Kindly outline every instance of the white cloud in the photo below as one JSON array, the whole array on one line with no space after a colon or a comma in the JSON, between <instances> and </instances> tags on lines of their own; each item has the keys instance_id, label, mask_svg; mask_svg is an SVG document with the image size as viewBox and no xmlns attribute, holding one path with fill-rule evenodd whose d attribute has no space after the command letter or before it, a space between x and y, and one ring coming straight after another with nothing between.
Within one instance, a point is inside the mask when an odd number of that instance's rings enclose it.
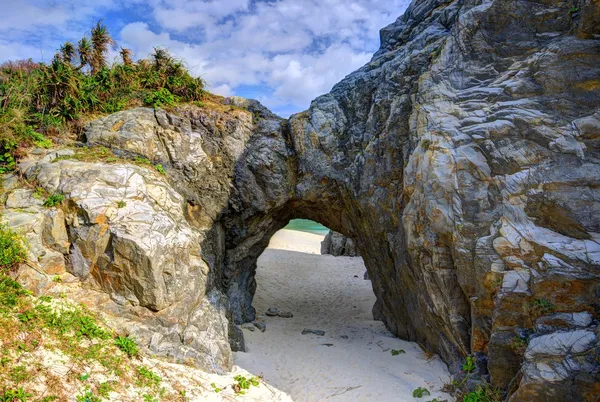
<instances>
[{"instance_id":1,"label":"white cloud","mask_svg":"<svg viewBox=\"0 0 600 402\"><path fill-rule=\"evenodd\" d=\"M0 53L0 62L17 58L32 58L39 61L49 61L61 44L68 40L75 41L88 32L93 22L99 20L108 11L118 6L118 0L63 0L59 1L49 0L0 0L0 9L2 13L0 20L0 45L2 49Z\"/></svg>"},{"instance_id":2,"label":"white cloud","mask_svg":"<svg viewBox=\"0 0 600 402\"><path fill-rule=\"evenodd\" d=\"M230 96L235 95L235 94L234 90L227 84L223 84L215 87L209 87L210 91L218 95L225 96Z\"/></svg>"}]
</instances>

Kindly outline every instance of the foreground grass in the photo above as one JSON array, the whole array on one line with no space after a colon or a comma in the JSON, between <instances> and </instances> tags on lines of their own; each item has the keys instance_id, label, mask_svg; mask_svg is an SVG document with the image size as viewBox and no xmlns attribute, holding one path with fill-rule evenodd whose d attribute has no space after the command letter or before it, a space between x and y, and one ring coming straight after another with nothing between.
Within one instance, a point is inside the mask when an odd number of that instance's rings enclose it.
<instances>
[{"instance_id":1,"label":"foreground grass","mask_svg":"<svg viewBox=\"0 0 600 402\"><path fill-rule=\"evenodd\" d=\"M135 358L140 354L133 339L118 337L99 323L97 318L83 307L62 298L54 298L47 296L35 297L3 272L0 276L0 373L0 401L41 401L64 400L75 395L78 401L99 401L109 398L111 392L121 393L128 384L136 384L139 400L177 400L180 395L169 395L161 385L161 378Z\"/></svg>"},{"instance_id":2,"label":"foreground grass","mask_svg":"<svg viewBox=\"0 0 600 402\"><path fill-rule=\"evenodd\" d=\"M40 402L59 401L98 402L106 400L154 402L159 401L237 400L256 388L262 388L250 400L271 400L271 396L281 400L276 391L264 384L260 378L241 372L224 375L209 374L195 368L167 362L144 354L134 338L118 334L82 304L72 302L62 291L70 292L69 285L63 284L57 275L54 279L50 295L35 296L13 279L20 263L26 262L26 243L22 237L5 225L0 226L0 402Z\"/></svg>"},{"instance_id":3,"label":"foreground grass","mask_svg":"<svg viewBox=\"0 0 600 402\"><path fill-rule=\"evenodd\" d=\"M75 304L61 297L55 299L49 296L36 297L10 277L10 271L26 258L25 242L7 226L0 225L0 385L0 401L45 401L62 400L74 394L65 394L65 390L75 390L77 401L99 401L109 398L110 393L127 384L137 384L140 400L157 400L156 398L176 400L181 395L169 395L161 385L161 378L136 360L139 355L139 350L133 339L116 335L110 330L100 324L98 319L83 306Z\"/></svg>"}]
</instances>

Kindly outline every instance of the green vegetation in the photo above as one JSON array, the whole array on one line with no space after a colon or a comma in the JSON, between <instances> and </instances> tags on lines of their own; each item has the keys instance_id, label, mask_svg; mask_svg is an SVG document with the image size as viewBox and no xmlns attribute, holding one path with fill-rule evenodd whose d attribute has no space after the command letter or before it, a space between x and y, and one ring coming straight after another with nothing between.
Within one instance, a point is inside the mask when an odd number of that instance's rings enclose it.
<instances>
[{"instance_id":1,"label":"green vegetation","mask_svg":"<svg viewBox=\"0 0 600 402\"><path fill-rule=\"evenodd\" d=\"M155 387L159 386L161 381L162 381L161 377L151 371L144 366L138 367L138 372L139 384L150 387Z\"/></svg>"},{"instance_id":2,"label":"green vegetation","mask_svg":"<svg viewBox=\"0 0 600 402\"><path fill-rule=\"evenodd\" d=\"M163 167L162 164L156 164L154 167L156 171L162 174L166 174L166 172Z\"/></svg>"},{"instance_id":3,"label":"green vegetation","mask_svg":"<svg viewBox=\"0 0 600 402\"><path fill-rule=\"evenodd\" d=\"M65 198L63 194L58 194L58 193L50 196L45 200L43 205L47 207L54 207L60 204L64 199Z\"/></svg>"},{"instance_id":4,"label":"green vegetation","mask_svg":"<svg viewBox=\"0 0 600 402\"><path fill-rule=\"evenodd\" d=\"M168 389L170 382L164 386L161 376L138 361L129 358L140 356L139 346L129 337L117 336L108 329L84 306L68 301L64 293L54 297L47 295L36 297L9 276L14 265L26 259L24 241L15 233L4 226L0 226L0 337L2 344L0 351L0 402L31 401L51 402L57 400L65 400L65 383L70 384L73 398L78 401L97 402L114 398L111 392L131 392L132 387L137 393L137 400L152 401L184 401L185 390L180 387ZM68 372L60 379L49 370L40 353L60 359L59 365L68 366ZM241 391L255 384L257 380L240 378L235 380Z\"/></svg>"},{"instance_id":5,"label":"green vegetation","mask_svg":"<svg viewBox=\"0 0 600 402\"><path fill-rule=\"evenodd\" d=\"M414 390L413 389L413 394L412 394L414 398L421 398L425 396L429 396L430 394L430 393L427 389L422 387L419 387Z\"/></svg>"},{"instance_id":6,"label":"green vegetation","mask_svg":"<svg viewBox=\"0 0 600 402\"><path fill-rule=\"evenodd\" d=\"M462 366L462 370L465 376L460 381L454 380L449 384L445 384L442 390L449 393L455 394L458 402L499 402L503 400L501 391L489 384L484 382L482 385L478 385L475 391L466 392L464 387L471 374L475 372L477 368L476 363L476 358L468 356Z\"/></svg>"},{"instance_id":7,"label":"green vegetation","mask_svg":"<svg viewBox=\"0 0 600 402\"><path fill-rule=\"evenodd\" d=\"M524 353L527 347L527 340L517 336L514 336L511 342L511 347L516 353L520 353L520 354Z\"/></svg>"},{"instance_id":8,"label":"green vegetation","mask_svg":"<svg viewBox=\"0 0 600 402\"><path fill-rule=\"evenodd\" d=\"M0 272L9 270L21 262L25 260L27 255L24 240L4 224L0 224Z\"/></svg>"},{"instance_id":9,"label":"green vegetation","mask_svg":"<svg viewBox=\"0 0 600 402\"><path fill-rule=\"evenodd\" d=\"M173 95L169 90L165 88L161 88L160 90L154 91L147 95L144 101L147 105L151 105L155 107L159 107L172 106L179 100L177 96Z\"/></svg>"},{"instance_id":10,"label":"green vegetation","mask_svg":"<svg viewBox=\"0 0 600 402\"><path fill-rule=\"evenodd\" d=\"M127 204L126 203L124 200L121 200L117 202L117 208L121 209L122 208L126 207Z\"/></svg>"},{"instance_id":11,"label":"green vegetation","mask_svg":"<svg viewBox=\"0 0 600 402\"><path fill-rule=\"evenodd\" d=\"M41 187L36 187L32 195L35 198L40 200L46 198L46 190Z\"/></svg>"},{"instance_id":12,"label":"green vegetation","mask_svg":"<svg viewBox=\"0 0 600 402\"><path fill-rule=\"evenodd\" d=\"M111 391L120 392L133 386L139 394L137 400L164 400L181 401L181 391L168 391L162 387L162 380L160 376L143 365L126 357L140 354L138 347L132 339L124 337L115 338L112 332L101 325L96 317L84 307L64 299L47 296L35 297L7 275L8 268L0 269L0 338L2 342L0 355L0 401L44 401L65 400L63 380L78 390L73 395L76 401L97 402L111 399ZM37 354L41 351L59 356L61 361L68 362L69 371L66 378L59 380L49 372ZM46 391L40 395L39 384L45 385ZM116 378L106 382L107 377Z\"/></svg>"},{"instance_id":13,"label":"green vegetation","mask_svg":"<svg viewBox=\"0 0 600 402\"><path fill-rule=\"evenodd\" d=\"M173 58L166 49L156 48L150 57L133 62L130 49L121 49L121 62L109 66L106 60L107 52L114 42L103 23L99 22L91 29L90 37L84 37L75 44L68 41L62 45L50 63L37 63L30 60L11 61L0 65L0 173L5 173L14 169L18 158L24 155L28 147L34 146L47 148L52 146L52 139L69 137L69 133L79 133L86 120L103 113L112 113L131 107L145 105L159 107L170 107L179 102L190 102L197 103L203 99L204 82L199 78L192 76L182 62Z\"/></svg>"},{"instance_id":14,"label":"green vegetation","mask_svg":"<svg viewBox=\"0 0 600 402\"><path fill-rule=\"evenodd\" d=\"M475 371L477 367L475 359L471 356L467 356L466 359L465 363L463 363L461 367L464 372L469 374Z\"/></svg>"},{"instance_id":15,"label":"green vegetation","mask_svg":"<svg viewBox=\"0 0 600 402\"><path fill-rule=\"evenodd\" d=\"M211 383L211 386L214 392L217 393L221 392L222 390L222 388L217 387L215 383L213 383L215 382Z\"/></svg>"},{"instance_id":16,"label":"green vegetation","mask_svg":"<svg viewBox=\"0 0 600 402\"><path fill-rule=\"evenodd\" d=\"M397 356L397 355L406 353L405 350L401 349L397 350L393 349L391 351L392 356Z\"/></svg>"},{"instance_id":17,"label":"green vegetation","mask_svg":"<svg viewBox=\"0 0 600 402\"><path fill-rule=\"evenodd\" d=\"M574 6L570 8L568 12L571 16L579 12L580 10L580 8L576 6Z\"/></svg>"},{"instance_id":18,"label":"green vegetation","mask_svg":"<svg viewBox=\"0 0 600 402\"><path fill-rule=\"evenodd\" d=\"M423 139L421 143L421 145L424 150L428 150L431 145L431 140L427 139Z\"/></svg>"},{"instance_id":19,"label":"green vegetation","mask_svg":"<svg viewBox=\"0 0 600 402\"><path fill-rule=\"evenodd\" d=\"M238 375L234 377L235 382L233 386L234 391L238 394L245 394L247 390L249 390L251 386L259 386L260 382L260 378L255 376L255 377L246 378L246 376Z\"/></svg>"},{"instance_id":20,"label":"green vegetation","mask_svg":"<svg viewBox=\"0 0 600 402\"><path fill-rule=\"evenodd\" d=\"M478 386L475 391L470 392L462 396L462 399L459 399L463 402L499 402L503 400L502 393L498 390L490 386L486 385L484 386Z\"/></svg>"},{"instance_id":21,"label":"green vegetation","mask_svg":"<svg viewBox=\"0 0 600 402\"><path fill-rule=\"evenodd\" d=\"M89 390L84 393L76 396L76 401L79 402L100 402L103 400L93 394L92 391Z\"/></svg>"},{"instance_id":22,"label":"green vegetation","mask_svg":"<svg viewBox=\"0 0 600 402\"><path fill-rule=\"evenodd\" d=\"M10 389L3 391L3 393L0 397L0 402L12 402L17 401L26 402L32 394L27 393L22 387L17 389Z\"/></svg>"},{"instance_id":23,"label":"green vegetation","mask_svg":"<svg viewBox=\"0 0 600 402\"><path fill-rule=\"evenodd\" d=\"M118 347L130 357L135 357L139 355L139 349L135 341L128 337L118 336L115 340L115 345Z\"/></svg>"},{"instance_id":24,"label":"green vegetation","mask_svg":"<svg viewBox=\"0 0 600 402\"><path fill-rule=\"evenodd\" d=\"M536 316L541 316L551 314L555 309L554 305L546 299L542 298L537 298L529 303L532 314Z\"/></svg>"}]
</instances>

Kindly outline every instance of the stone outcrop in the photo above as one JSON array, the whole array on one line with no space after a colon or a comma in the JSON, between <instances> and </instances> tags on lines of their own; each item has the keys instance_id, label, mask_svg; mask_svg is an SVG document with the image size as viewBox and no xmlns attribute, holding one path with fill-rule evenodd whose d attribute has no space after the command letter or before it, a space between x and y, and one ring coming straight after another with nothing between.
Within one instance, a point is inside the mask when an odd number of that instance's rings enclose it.
<instances>
[{"instance_id":1,"label":"stone outcrop","mask_svg":"<svg viewBox=\"0 0 600 402\"><path fill-rule=\"evenodd\" d=\"M329 231L329 232L321 243L321 255L346 256L355 257L360 255L357 250L353 240L339 233L333 231Z\"/></svg>"},{"instance_id":2,"label":"stone outcrop","mask_svg":"<svg viewBox=\"0 0 600 402\"><path fill-rule=\"evenodd\" d=\"M598 1L415 0L401 18L381 31L381 47L370 62L311 103L311 108L284 121L252 101L237 98L202 108L183 106L171 112L140 108L114 114L92 123L85 134L86 144L107 147L121 159L115 162L91 163L39 155L19 168L48 191L61 191L67 196L63 212L43 210L23 189L10 189L4 219L14 226L31 228L32 250L54 270L66 269L96 289L111 295L115 316L127 317L151 350L178 358L189 356L202 366L227 368L231 361L227 337L236 348L244 347L237 324L254 321L255 263L273 234L293 218L313 219L352 239L365 262L377 301L372 312L397 336L419 342L426 349L440 354L454 371L468 354L476 357L481 374L505 392L511 401L592 400L599 394L600 240L600 16ZM164 167L166 175L127 162L141 157ZM127 214L114 205L125 200ZM60 235L64 223L69 240Z\"/></svg>"}]
</instances>

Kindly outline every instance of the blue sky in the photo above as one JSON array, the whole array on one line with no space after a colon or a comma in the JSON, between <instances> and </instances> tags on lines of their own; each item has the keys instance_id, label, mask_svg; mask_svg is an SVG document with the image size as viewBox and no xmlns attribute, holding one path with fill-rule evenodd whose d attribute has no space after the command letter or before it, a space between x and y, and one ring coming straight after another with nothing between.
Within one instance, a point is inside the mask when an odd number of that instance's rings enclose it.
<instances>
[{"instance_id":1,"label":"blue sky","mask_svg":"<svg viewBox=\"0 0 600 402\"><path fill-rule=\"evenodd\" d=\"M224 95L236 95L258 99L283 117L305 109L315 97L330 90L332 86L346 75L366 63L379 45L379 29L392 22L403 13L409 0L119 0L0 0L0 61L30 57L37 61L49 61L56 50L65 40L78 41L99 18L104 21L118 45L133 49L136 58L146 57L155 45L166 47L177 57L184 60L193 74L204 77L210 91ZM116 48L109 57L116 58Z\"/></svg>"}]
</instances>

